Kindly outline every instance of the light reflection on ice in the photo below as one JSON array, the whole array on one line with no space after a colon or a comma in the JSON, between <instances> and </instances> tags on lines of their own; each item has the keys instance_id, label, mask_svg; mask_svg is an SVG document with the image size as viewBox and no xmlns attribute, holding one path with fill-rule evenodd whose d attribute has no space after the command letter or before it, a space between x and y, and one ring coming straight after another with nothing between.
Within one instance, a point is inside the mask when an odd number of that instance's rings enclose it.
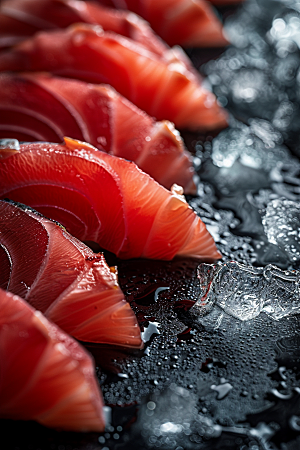
<instances>
[{"instance_id":1,"label":"light reflection on ice","mask_svg":"<svg viewBox=\"0 0 300 450\"><path fill-rule=\"evenodd\" d=\"M151 400L141 407L138 420L134 427L138 430L140 430L146 444L146 448L160 448L165 450L180 449L192 450L199 447L195 446L195 442L200 443L209 439L219 437L222 431L222 427L214 423L212 419L199 412L197 407L198 397L192 392L173 383L171 383L169 387L162 392L155 393L151 396Z\"/></svg>"},{"instance_id":2,"label":"light reflection on ice","mask_svg":"<svg viewBox=\"0 0 300 450\"><path fill-rule=\"evenodd\" d=\"M255 169L262 169L268 172L280 165L291 160L290 152L288 151L287 147L282 144L283 140L281 134L273 128L271 124L265 120L255 119L251 119L249 127L241 123L237 123L235 128L230 128L223 131L212 141L212 159L214 164L219 167L232 167L235 161L239 160L245 166L251 167Z\"/></svg>"},{"instance_id":3,"label":"light reflection on ice","mask_svg":"<svg viewBox=\"0 0 300 450\"><path fill-rule=\"evenodd\" d=\"M255 117L267 120L277 129L283 133L286 141L290 140L297 149L299 141L299 120L300 112L299 108L300 86L300 4L298 0L249 0L242 5L237 14L228 17L225 23L225 30L232 45L222 55L219 59L206 63L202 69L205 73L213 91L229 109L234 115L249 123L249 119Z\"/></svg>"},{"instance_id":4,"label":"light reflection on ice","mask_svg":"<svg viewBox=\"0 0 300 450\"><path fill-rule=\"evenodd\" d=\"M282 18L275 18L270 29L269 34L270 41L276 45L277 49L277 53L279 57L285 57L286 55L282 48L282 44L286 47L286 41L293 41L300 49L300 18L295 15L298 14L294 11L288 13Z\"/></svg>"}]
</instances>

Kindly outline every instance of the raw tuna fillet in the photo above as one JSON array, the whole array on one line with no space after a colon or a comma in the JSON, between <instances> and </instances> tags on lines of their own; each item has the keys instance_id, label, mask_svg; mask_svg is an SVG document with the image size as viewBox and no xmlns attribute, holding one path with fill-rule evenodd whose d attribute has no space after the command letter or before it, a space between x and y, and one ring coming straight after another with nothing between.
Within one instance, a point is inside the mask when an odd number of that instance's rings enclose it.
<instances>
[{"instance_id":1,"label":"raw tuna fillet","mask_svg":"<svg viewBox=\"0 0 300 450\"><path fill-rule=\"evenodd\" d=\"M165 41L172 46L176 44L188 47L221 47L229 44L223 32L223 28L212 7L205 0L96 0L100 3L119 8L133 11L148 21L155 32Z\"/></svg>"},{"instance_id":2,"label":"raw tuna fillet","mask_svg":"<svg viewBox=\"0 0 300 450\"><path fill-rule=\"evenodd\" d=\"M63 30L38 33L33 37L9 50L0 54L0 72L9 70L16 71L48 71L61 76L80 79L84 81L95 83L107 83L111 85L119 92L139 107L158 120L167 119L174 123L177 128L185 128L191 130L207 130L225 127L227 123L227 113L217 104L215 96L195 81L194 77L189 78L183 73L180 65L174 64L167 64L154 54L135 42L112 32L104 32L101 27L84 24L78 24Z\"/></svg>"},{"instance_id":3,"label":"raw tuna fillet","mask_svg":"<svg viewBox=\"0 0 300 450\"><path fill-rule=\"evenodd\" d=\"M4 260L2 264L6 270L0 273L0 285L6 285L7 290L21 296L37 309L67 332L79 340L141 348L142 344L139 327L135 316L118 285L114 269L110 270L102 254L95 254L87 247L64 230L60 225L41 216L33 210L0 200L0 247L9 256L9 260Z\"/></svg>"},{"instance_id":4,"label":"raw tuna fillet","mask_svg":"<svg viewBox=\"0 0 300 450\"><path fill-rule=\"evenodd\" d=\"M50 30L58 28L65 28L74 23L85 23L99 25L106 31L111 31L131 39L142 45L160 58L168 64L178 64L187 76L200 80L200 76L183 50L178 46L171 48L156 35L147 22L132 12L126 11L122 11L104 7L97 3L77 0L6 0L0 3L0 49L14 45L31 36L38 31L45 30Z\"/></svg>"},{"instance_id":5,"label":"raw tuna fillet","mask_svg":"<svg viewBox=\"0 0 300 450\"><path fill-rule=\"evenodd\" d=\"M168 191L139 169L134 163L100 152L90 145L66 138L65 145L41 143L27 144L20 145L20 149L0 148L0 197L14 200L30 205L45 215L63 224L71 234L80 239L98 242L101 246L122 258L135 258L139 257L170 260L177 255L195 257L208 262L220 258L213 239L200 219L185 201L179 188L173 188L172 192Z\"/></svg>"},{"instance_id":6,"label":"raw tuna fillet","mask_svg":"<svg viewBox=\"0 0 300 450\"><path fill-rule=\"evenodd\" d=\"M11 294L0 289L0 417L19 420L35 420L46 426L73 431L103 431L105 426L103 414L103 402L95 376L93 362L89 354L74 340L45 318L41 313L36 311L18 296Z\"/></svg>"},{"instance_id":7,"label":"raw tuna fillet","mask_svg":"<svg viewBox=\"0 0 300 450\"><path fill-rule=\"evenodd\" d=\"M157 122L107 85L97 85L69 79L53 77L46 74L0 74L0 139L8 136L24 141L34 141L61 142L66 135L91 144L107 152L136 162L142 170L148 173L161 184L169 189L175 183L182 185L186 194L195 194L196 187L193 181L194 171L191 157L185 149L184 144L178 132L169 121Z\"/></svg>"}]
</instances>

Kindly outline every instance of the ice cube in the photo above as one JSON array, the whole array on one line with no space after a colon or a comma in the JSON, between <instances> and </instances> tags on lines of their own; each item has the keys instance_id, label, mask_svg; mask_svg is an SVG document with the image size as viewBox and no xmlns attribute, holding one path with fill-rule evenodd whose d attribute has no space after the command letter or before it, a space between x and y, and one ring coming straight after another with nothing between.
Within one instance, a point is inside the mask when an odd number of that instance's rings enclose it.
<instances>
[{"instance_id":1,"label":"ice cube","mask_svg":"<svg viewBox=\"0 0 300 450\"><path fill-rule=\"evenodd\" d=\"M284 197L290 200L296 201L300 201L300 165L297 160L293 159L288 163L283 163L272 170L270 177L272 181L272 187L274 191L279 195L276 196ZM270 203L271 199L266 203L265 208Z\"/></svg>"},{"instance_id":2,"label":"ice cube","mask_svg":"<svg viewBox=\"0 0 300 450\"><path fill-rule=\"evenodd\" d=\"M300 312L299 291L300 273L297 271L283 271L272 265L268 265L264 268L255 268L233 261L217 265L201 264L198 269L198 276L201 287L200 297L190 311L197 321L209 329L218 329L225 315L233 317L242 321L248 321L253 319L263 312L276 320L286 316Z\"/></svg>"}]
</instances>

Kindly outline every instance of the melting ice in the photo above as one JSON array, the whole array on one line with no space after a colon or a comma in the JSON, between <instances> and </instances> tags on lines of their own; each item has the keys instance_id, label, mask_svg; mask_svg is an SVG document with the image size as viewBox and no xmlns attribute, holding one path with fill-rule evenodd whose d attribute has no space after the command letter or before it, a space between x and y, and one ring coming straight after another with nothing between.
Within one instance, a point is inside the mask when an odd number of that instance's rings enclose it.
<instances>
[{"instance_id":1,"label":"melting ice","mask_svg":"<svg viewBox=\"0 0 300 450\"><path fill-rule=\"evenodd\" d=\"M217 265L201 264L198 269L198 276L200 283L200 294L198 300L190 311L202 325L208 328L217 329L224 318L224 314L245 321L253 319L262 312L276 320L288 315L300 312L299 289L300 271L283 271L272 265L268 265L264 268L255 268L233 261Z\"/></svg>"}]
</instances>

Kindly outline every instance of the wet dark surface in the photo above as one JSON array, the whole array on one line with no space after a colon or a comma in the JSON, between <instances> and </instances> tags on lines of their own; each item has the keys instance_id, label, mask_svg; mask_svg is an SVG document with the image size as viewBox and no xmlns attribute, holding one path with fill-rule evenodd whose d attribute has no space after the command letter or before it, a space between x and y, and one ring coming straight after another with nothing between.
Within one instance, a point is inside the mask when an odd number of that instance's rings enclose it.
<instances>
[{"instance_id":1,"label":"wet dark surface","mask_svg":"<svg viewBox=\"0 0 300 450\"><path fill-rule=\"evenodd\" d=\"M262 314L250 321L242 322L232 317L223 323L217 331L206 330L189 320L187 313L199 290L195 261L184 260L165 263L127 261L119 264L121 286L130 300L142 327L149 329L149 325L154 323L153 334L149 333L145 350L134 355L121 349L109 349L94 345L89 347L95 358L106 405L119 405L112 407L111 424L103 435L91 434L62 433L46 429L34 423L1 421L1 435L4 442L11 442L3 448L18 450L49 449L53 450L96 449L140 449L144 448L185 449L237 449L241 450L274 449L298 449L300 426L300 352L299 314L275 321ZM169 289L159 292L157 296L153 290L168 285Z\"/></svg>"},{"instance_id":2,"label":"wet dark surface","mask_svg":"<svg viewBox=\"0 0 300 450\"><path fill-rule=\"evenodd\" d=\"M137 316L146 342L145 349L134 353L124 349L95 345L86 345L95 358L98 376L110 417L106 432L100 435L57 432L31 422L0 421L2 448L6 450L127 450L160 448L170 450L300 450L300 317L296 310L277 321L263 312L251 320L243 321L226 314L217 326L204 326L189 312L200 294L200 281L197 276L198 260L180 259L169 262L137 260L119 261L107 254L108 264L118 264L120 285ZM298 49L287 53L294 69L281 77L281 45L268 41L266 35L279 14L286 14L286 7L279 2L273 2L277 9L267 13L270 0L249 3L247 16L256 13L256 29L250 19L244 20L245 32L252 36L242 49L230 49L215 66L202 66L208 59L220 57L221 51L188 50L196 66L209 74L213 88L220 99L242 123L232 119L231 127L221 137L184 134L187 146L195 154L195 166L200 177L198 195L187 199L213 235L225 262L233 260L248 266L263 267L270 263L282 269L299 270L300 252L298 235L300 184L299 148L295 136L299 122L279 119L279 109L284 107L284 102L290 102L294 117L298 117ZM266 94L251 102L247 96L239 102L228 80L236 74L235 65L243 53L245 70L251 69L254 77L268 77ZM295 213L290 219L288 231L294 239L287 240L274 233L282 224L272 202L282 199L293 202ZM267 66L259 66L268 51ZM269 69L273 63L278 69L274 76ZM229 9L222 13L228 16L235 10Z\"/></svg>"}]
</instances>

